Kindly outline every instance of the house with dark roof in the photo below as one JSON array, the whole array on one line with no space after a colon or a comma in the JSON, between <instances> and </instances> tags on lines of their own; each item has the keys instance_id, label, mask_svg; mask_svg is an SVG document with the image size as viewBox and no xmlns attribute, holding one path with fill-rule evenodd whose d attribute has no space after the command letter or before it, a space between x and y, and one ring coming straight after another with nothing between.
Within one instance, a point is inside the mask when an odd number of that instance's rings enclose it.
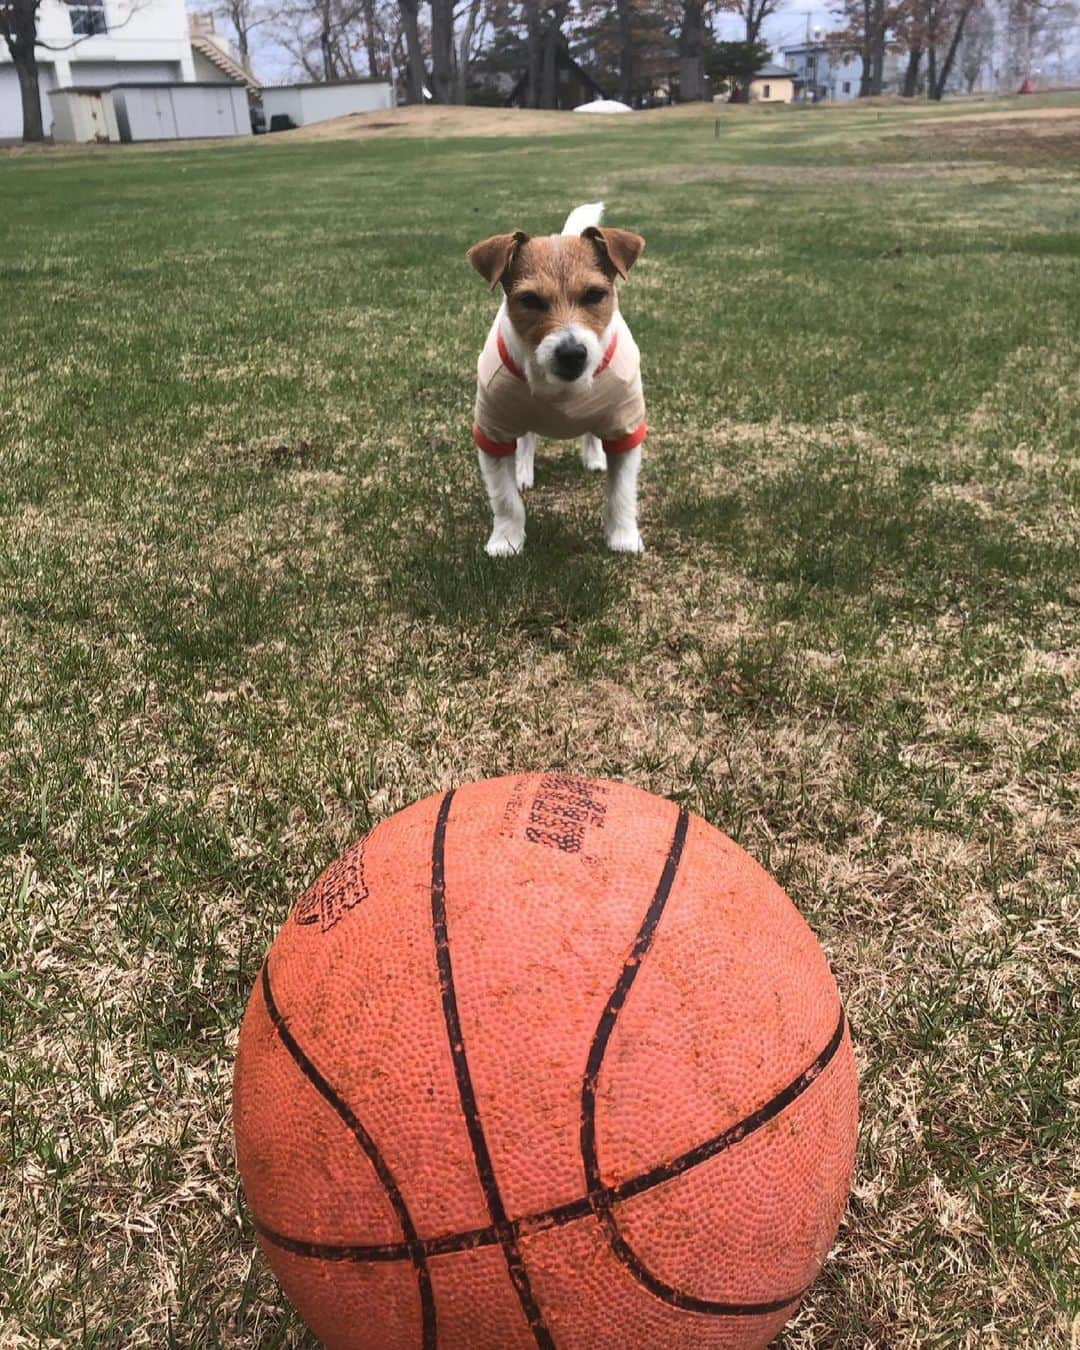
<instances>
[{"instance_id":1,"label":"house with dark roof","mask_svg":"<svg viewBox=\"0 0 1080 1350\"><path fill-rule=\"evenodd\" d=\"M748 103L790 103L794 101L795 93L795 72L790 68L770 62L759 68L750 82Z\"/></svg>"}]
</instances>

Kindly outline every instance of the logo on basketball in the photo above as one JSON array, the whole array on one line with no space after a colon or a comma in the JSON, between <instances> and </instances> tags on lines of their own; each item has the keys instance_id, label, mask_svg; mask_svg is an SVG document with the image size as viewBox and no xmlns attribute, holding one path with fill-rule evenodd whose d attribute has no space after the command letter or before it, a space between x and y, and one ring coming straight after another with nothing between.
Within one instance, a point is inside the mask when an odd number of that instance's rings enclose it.
<instances>
[{"instance_id":1,"label":"logo on basketball","mask_svg":"<svg viewBox=\"0 0 1080 1350\"><path fill-rule=\"evenodd\" d=\"M336 924L346 912L353 909L367 897L368 891L364 878L363 858L366 836L348 848L334 863L330 865L299 899L294 910L295 923L303 926L318 924L323 933Z\"/></svg>"},{"instance_id":2,"label":"logo on basketball","mask_svg":"<svg viewBox=\"0 0 1080 1350\"><path fill-rule=\"evenodd\" d=\"M543 777L531 807L524 837L530 842L556 848L565 853L579 853L588 827L602 828L608 807L603 799L604 786L594 781L563 775L548 775Z\"/></svg>"}]
</instances>

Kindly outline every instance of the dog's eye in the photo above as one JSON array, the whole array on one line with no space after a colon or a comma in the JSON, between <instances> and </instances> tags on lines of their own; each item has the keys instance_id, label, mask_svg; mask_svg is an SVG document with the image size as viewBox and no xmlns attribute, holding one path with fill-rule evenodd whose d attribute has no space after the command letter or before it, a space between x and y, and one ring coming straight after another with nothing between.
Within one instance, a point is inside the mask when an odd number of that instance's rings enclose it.
<instances>
[{"instance_id":1,"label":"dog's eye","mask_svg":"<svg viewBox=\"0 0 1080 1350\"><path fill-rule=\"evenodd\" d=\"M581 302L587 306L592 306L602 303L607 297L608 293L606 289L599 287L594 287L588 289L584 294Z\"/></svg>"},{"instance_id":2,"label":"dog's eye","mask_svg":"<svg viewBox=\"0 0 1080 1350\"><path fill-rule=\"evenodd\" d=\"M542 297L535 293L526 291L518 294L515 298L521 305L527 308L539 311L543 311L548 308L548 304Z\"/></svg>"}]
</instances>

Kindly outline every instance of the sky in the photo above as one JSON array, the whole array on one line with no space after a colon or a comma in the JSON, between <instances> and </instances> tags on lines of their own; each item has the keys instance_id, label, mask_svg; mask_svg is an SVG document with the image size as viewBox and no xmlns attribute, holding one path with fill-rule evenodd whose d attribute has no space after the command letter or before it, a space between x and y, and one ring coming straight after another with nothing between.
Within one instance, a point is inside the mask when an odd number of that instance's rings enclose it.
<instances>
[{"instance_id":1,"label":"sky","mask_svg":"<svg viewBox=\"0 0 1080 1350\"><path fill-rule=\"evenodd\" d=\"M836 28L840 24L835 15L825 8L810 8L805 1L793 0L764 24L764 39L771 45L774 56L780 59L783 47L805 41L808 19L811 29L817 27L826 32ZM257 32L253 46L253 62L256 75L265 82L284 81L296 75L291 57L275 43L259 39ZM722 13L715 22L716 31L722 39L737 39L743 36L743 22L737 14Z\"/></svg>"}]
</instances>

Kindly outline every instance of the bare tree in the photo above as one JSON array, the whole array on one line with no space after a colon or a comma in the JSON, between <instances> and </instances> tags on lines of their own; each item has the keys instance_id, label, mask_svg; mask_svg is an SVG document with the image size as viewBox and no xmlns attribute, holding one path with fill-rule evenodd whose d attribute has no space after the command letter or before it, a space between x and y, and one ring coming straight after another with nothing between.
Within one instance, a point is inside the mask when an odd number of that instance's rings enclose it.
<instances>
[{"instance_id":1,"label":"bare tree","mask_svg":"<svg viewBox=\"0 0 1080 1350\"><path fill-rule=\"evenodd\" d=\"M756 43L759 39L763 23L781 8L783 0L721 0L720 7L724 11L735 13L743 18L745 30L745 43Z\"/></svg>"},{"instance_id":2,"label":"bare tree","mask_svg":"<svg viewBox=\"0 0 1080 1350\"><path fill-rule=\"evenodd\" d=\"M635 48L633 24L634 0L617 0L617 6L619 53L619 99L629 104L633 98L634 84Z\"/></svg>"},{"instance_id":3,"label":"bare tree","mask_svg":"<svg viewBox=\"0 0 1080 1350\"><path fill-rule=\"evenodd\" d=\"M446 105L452 101L454 84L454 43L453 0L430 0L431 26L431 57L432 91L435 102Z\"/></svg>"},{"instance_id":4,"label":"bare tree","mask_svg":"<svg viewBox=\"0 0 1080 1350\"><path fill-rule=\"evenodd\" d=\"M526 57L527 63L525 101L527 107L536 108L540 107L543 34L543 28L541 20L541 0L524 0L524 15L526 31Z\"/></svg>"},{"instance_id":5,"label":"bare tree","mask_svg":"<svg viewBox=\"0 0 1080 1350\"><path fill-rule=\"evenodd\" d=\"M679 39L679 97L681 102L700 101L707 97L704 57L705 25L705 0L685 0Z\"/></svg>"},{"instance_id":6,"label":"bare tree","mask_svg":"<svg viewBox=\"0 0 1080 1350\"><path fill-rule=\"evenodd\" d=\"M474 54L474 45L483 26L484 0L468 0L462 16L456 63L454 101L459 104L466 104L467 98L469 68Z\"/></svg>"},{"instance_id":7,"label":"bare tree","mask_svg":"<svg viewBox=\"0 0 1080 1350\"><path fill-rule=\"evenodd\" d=\"M982 4L975 9L968 20L958 55L958 64L965 91L969 94L973 93L978 84L992 52L995 34L995 16L986 4Z\"/></svg>"},{"instance_id":8,"label":"bare tree","mask_svg":"<svg viewBox=\"0 0 1080 1350\"><path fill-rule=\"evenodd\" d=\"M426 79L424 55L419 26L419 0L399 0L401 20L407 56L407 90L409 103L422 103Z\"/></svg>"},{"instance_id":9,"label":"bare tree","mask_svg":"<svg viewBox=\"0 0 1080 1350\"><path fill-rule=\"evenodd\" d=\"M885 0L842 0L839 10L847 20L847 26L837 36L845 47L849 43L861 56L861 71L859 97L875 96L883 92L884 62L888 31L896 16L896 11L888 6ZM909 72L914 76L909 63Z\"/></svg>"},{"instance_id":10,"label":"bare tree","mask_svg":"<svg viewBox=\"0 0 1080 1350\"><path fill-rule=\"evenodd\" d=\"M1077 7L1073 0L1004 0L1003 9L1004 62L1003 77L1007 88L1014 92L1024 79L1032 74L1034 68L1052 55L1061 63L1069 50L1074 51L1077 32Z\"/></svg>"},{"instance_id":11,"label":"bare tree","mask_svg":"<svg viewBox=\"0 0 1080 1350\"><path fill-rule=\"evenodd\" d=\"M227 21L235 33L237 49L244 67L250 71L251 67L251 35L255 29L271 21L276 15L266 4L261 4L259 0L222 0L213 13Z\"/></svg>"},{"instance_id":12,"label":"bare tree","mask_svg":"<svg viewBox=\"0 0 1080 1350\"><path fill-rule=\"evenodd\" d=\"M367 61L364 19L365 0L291 0L277 12L275 28L275 38L294 59L298 67L313 81L325 81L357 77L363 74Z\"/></svg>"},{"instance_id":13,"label":"bare tree","mask_svg":"<svg viewBox=\"0 0 1080 1350\"><path fill-rule=\"evenodd\" d=\"M380 50L381 42L380 28L376 16L374 0L361 0L361 11L363 26L363 37L369 76L378 77L384 73Z\"/></svg>"},{"instance_id":14,"label":"bare tree","mask_svg":"<svg viewBox=\"0 0 1080 1350\"><path fill-rule=\"evenodd\" d=\"M954 65L967 21L980 0L959 0L959 4L955 8L953 13L949 15L951 32L940 71L935 74L933 70L933 59L936 53L936 45L931 47L932 68L927 91L931 99L938 101L942 99Z\"/></svg>"},{"instance_id":15,"label":"bare tree","mask_svg":"<svg viewBox=\"0 0 1080 1350\"><path fill-rule=\"evenodd\" d=\"M524 105L531 108L550 108L556 106L557 100L559 64L566 52L566 41L563 28L571 7L571 0L523 0L520 12L525 37L525 75L523 85Z\"/></svg>"}]
</instances>

